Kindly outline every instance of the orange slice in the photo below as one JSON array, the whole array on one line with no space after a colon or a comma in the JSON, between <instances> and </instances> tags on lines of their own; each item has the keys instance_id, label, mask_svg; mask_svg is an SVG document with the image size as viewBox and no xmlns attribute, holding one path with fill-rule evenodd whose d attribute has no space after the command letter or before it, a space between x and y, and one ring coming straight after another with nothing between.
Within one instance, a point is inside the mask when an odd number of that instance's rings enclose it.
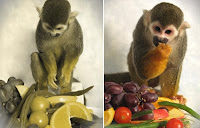
<instances>
[{"instance_id":1,"label":"orange slice","mask_svg":"<svg viewBox=\"0 0 200 128\"><path fill-rule=\"evenodd\" d=\"M174 103L179 103L179 102L178 98L177 100L172 100L168 98L164 97L158 97L158 100L156 102L152 103L155 107L157 109L161 107L165 107L169 110L173 109L173 107L168 106L164 106L158 105L158 102L168 101Z\"/></svg>"},{"instance_id":2,"label":"orange slice","mask_svg":"<svg viewBox=\"0 0 200 128\"><path fill-rule=\"evenodd\" d=\"M113 120L115 114L115 110L112 108L109 109L105 111L104 112L104 126L108 126L110 123L111 125L111 123Z\"/></svg>"}]
</instances>

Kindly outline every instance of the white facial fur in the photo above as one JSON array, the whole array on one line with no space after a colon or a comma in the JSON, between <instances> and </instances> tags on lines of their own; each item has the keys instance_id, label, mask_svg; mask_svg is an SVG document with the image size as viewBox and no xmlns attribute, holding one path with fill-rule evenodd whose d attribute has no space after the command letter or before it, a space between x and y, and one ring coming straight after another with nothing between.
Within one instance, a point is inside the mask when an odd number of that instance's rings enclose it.
<instances>
[{"instance_id":1,"label":"white facial fur","mask_svg":"<svg viewBox=\"0 0 200 128\"><path fill-rule=\"evenodd\" d=\"M149 29L152 35L152 37L155 36L157 36L161 38L167 38L168 40L168 42L170 42L178 35L178 31L174 25L170 25L165 27L165 28L162 27L158 21L154 22L153 22L149 25ZM159 27L160 31L157 30ZM157 29L155 28L158 27Z\"/></svg>"},{"instance_id":2,"label":"white facial fur","mask_svg":"<svg viewBox=\"0 0 200 128\"><path fill-rule=\"evenodd\" d=\"M43 29L47 32L50 33L51 36L56 37L63 35L61 34L69 27L65 24L61 24L55 25L57 26L53 28L47 23L43 22L42 25Z\"/></svg>"}]
</instances>

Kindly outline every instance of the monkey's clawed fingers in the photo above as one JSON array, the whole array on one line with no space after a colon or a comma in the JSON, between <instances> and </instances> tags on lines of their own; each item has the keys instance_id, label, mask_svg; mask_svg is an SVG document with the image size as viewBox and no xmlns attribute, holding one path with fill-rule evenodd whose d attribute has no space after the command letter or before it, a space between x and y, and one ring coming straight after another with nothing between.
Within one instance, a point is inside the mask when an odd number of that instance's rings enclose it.
<instances>
[{"instance_id":1,"label":"monkey's clawed fingers","mask_svg":"<svg viewBox=\"0 0 200 128\"><path fill-rule=\"evenodd\" d=\"M56 77L49 75L47 79L48 79L48 85L50 85L53 89L57 89L58 87L55 82L56 81Z\"/></svg>"}]
</instances>

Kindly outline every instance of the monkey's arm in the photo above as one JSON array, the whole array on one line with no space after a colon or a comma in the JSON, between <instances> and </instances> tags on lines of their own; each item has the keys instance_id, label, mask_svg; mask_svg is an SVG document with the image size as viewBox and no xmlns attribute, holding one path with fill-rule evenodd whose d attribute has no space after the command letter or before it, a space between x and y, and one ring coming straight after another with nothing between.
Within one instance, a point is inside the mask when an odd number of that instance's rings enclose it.
<instances>
[{"instance_id":1,"label":"monkey's arm","mask_svg":"<svg viewBox=\"0 0 200 128\"><path fill-rule=\"evenodd\" d=\"M48 86L49 84L52 88L57 89L58 86L55 84L57 72L57 66L54 54L51 52L47 51L43 53L39 53L39 55L40 55L45 67L48 74L47 78Z\"/></svg>"},{"instance_id":2,"label":"monkey's arm","mask_svg":"<svg viewBox=\"0 0 200 128\"><path fill-rule=\"evenodd\" d=\"M168 61L169 56L171 52L171 47L168 45L162 44L158 44L160 45L153 50L149 52L141 58L138 62L137 71L138 69L138 74L139 74L141 78L146 79L152 79L160 75L166 68Z\"/></svg>"}]
</instances>

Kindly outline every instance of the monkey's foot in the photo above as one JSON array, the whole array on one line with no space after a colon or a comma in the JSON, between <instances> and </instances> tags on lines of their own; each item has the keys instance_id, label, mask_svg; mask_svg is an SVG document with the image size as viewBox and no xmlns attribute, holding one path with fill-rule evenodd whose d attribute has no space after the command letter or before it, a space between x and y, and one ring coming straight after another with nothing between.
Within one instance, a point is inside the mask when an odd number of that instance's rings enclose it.
<instances>
[{"instance_id":1,"label":"monkey's foot","mask_svg":"<svg viewBox=\"0 0 200 128\"><path fill-rule=\"evenodd\" d=\"M64 86L66 85L70 85L71 77L71 75L61 75L60 79L59 77L59 82L60 86L66 87Z\"/></svg>"},{"instance_id":2,"label":"monkey's foot","mask_svg":"<svg viewBox=\"0 0 200 128\"><path fill-rule=\"evenodd\" d=\"M38 83L37 86L37 90L48 90L48 88L47 83Z\"/></svg>"},{"instance_id":3,"label":"monkey's foot","mask_svg":"<svg viewBox=\"0 0 200 128\"><path fill-rule=\"evenodd\" d=\"M185 105L187 101L187 99L182 95L175 95L177 96L173 96L172 99L174 100L178 99L180 104L181 104Z\"/></svg>"},{"instance_id":4,"label":"monkey's foot","mask_svg":"<svg viewBox=\"0 0 200 128\"><path fill-rule=\"evenodd\" d=\"M71 86L70 85L66 87L61 87L60 90L60 94L65 94L69 92L71 92Z\"/></svg>"},{"instance_id":5,"label":"monkey's foot","mask_svg":"<svg viewBox=\"0 0 200 128\"><path fill-rule=\"evenodd\" d=\"M58 87L55 82L56 80L57 82L56 77L56 75L48 75L47 79L48 85L50 85L53 89L57 89Z\"/></svg>"}]
</instances>

